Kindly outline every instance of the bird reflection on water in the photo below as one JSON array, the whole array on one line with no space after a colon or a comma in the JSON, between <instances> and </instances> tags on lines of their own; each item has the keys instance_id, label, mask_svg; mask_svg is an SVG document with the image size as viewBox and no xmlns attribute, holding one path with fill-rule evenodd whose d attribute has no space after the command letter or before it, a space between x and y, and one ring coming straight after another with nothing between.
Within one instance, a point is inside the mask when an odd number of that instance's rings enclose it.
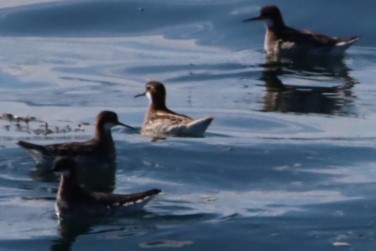
<instances>
[{"instance_id":1,"label":"bird reflection on water","mask_svg":"<svg viewBox=\"0 0 376 251\"><path fill-rule=\"evenodd\" d=\"M264 83L266 90L263 100L263 106L261 110L265 112L286 112L301 113L305 114L310 113L314 113L332 115L342 115L349 116L356 115L354 100L355 98L351 88L359 82L350 76L351 69L348 68L343 57L299 58L284 58L267 56L265 64L262 64L263 70L260 79ZM304 83L312 81L314 84L310 85L302 84L296 85L297 79ZM323 85L317 85L317 83L323 83ZM282 81L282 78L287 80Z\"/></svg>"},{"instance_id":2,"label":"bird reflection on water","mask_svg":"<svg viewBox=\"0 0 376 251\"><path fill-rule=\"evenodd\" d=\"M104 218L82 217L71 217L60 219L58 221L58 232L59 238L52 241L50 251L62 251L71 250L79 237L86 235L104 235L108 238L118 238L126 236L134 236L144 234L144 233L155 229L155 226L147 221L143 220L148 213L144 211L140 211L131 215L131 217L122 219L120 224L114 220L109 218L103 219Z\"/></svg>"}]
</instances>

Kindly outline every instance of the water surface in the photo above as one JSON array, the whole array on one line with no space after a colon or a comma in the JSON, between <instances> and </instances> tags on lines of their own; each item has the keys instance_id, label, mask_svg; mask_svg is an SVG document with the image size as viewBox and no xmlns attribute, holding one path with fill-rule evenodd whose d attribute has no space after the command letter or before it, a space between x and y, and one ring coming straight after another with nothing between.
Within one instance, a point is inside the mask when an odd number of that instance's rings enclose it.
<instances>
[{"instance_id":1,"label":"water surface","mask_svg":"<svg viewBox=\"0 0 376 251\"><path fill-rule=\"evenodd\" d=\"M257 15L258 9L266 2L241 0L233 1L208 0L202 1L110 1L88 0L77 1L19 0L0 3L0 164L0 250L114 250L173 249L202 250L374 250L376 167L374 163L375 149L375 88L376 38L373 31L373 2L342 1L330 3L326 1L305 2L289 0L279 4L289 25L340 36L359 35L363 38L340 59L269 60L262 51L264 28L260 23L242 23L243 19ZM108 109L118 113L121 121L137 127L141 126L148 102L144 98L133 99L134 95L144 91L145 82L158 79L166 84L168 93L167 104L176 111L195 117L210 115L216 117L205 138L187 139L171 139L155 142L120 128L114 129L118 157L116 168L107 174L105 186L120 194L158 187L164 192L148 204L143 212L121 218L58 222L53 211L58 181L54 174L37 169L30 156L16 145L17 140L27 140L43 144L87 139L92 136L95 116L102 110ZM32 118L28 123L23 118Z\"/></svg>"}]
</instances>

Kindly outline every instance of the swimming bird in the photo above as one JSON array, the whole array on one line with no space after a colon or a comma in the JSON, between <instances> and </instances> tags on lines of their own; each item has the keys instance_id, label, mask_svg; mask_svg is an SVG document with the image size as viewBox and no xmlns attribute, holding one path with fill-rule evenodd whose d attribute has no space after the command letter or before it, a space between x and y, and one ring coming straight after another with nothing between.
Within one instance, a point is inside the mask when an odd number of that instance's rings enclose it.
<instances>
[{"instance_id":1,"label":"swimming bird","mask_svg":"<svg viewBox=\"0 0 376 251\"><path fill-rule=\"evenodd\" d=\"M50 167L57 156L69 156L73 158L81 165L91 164L102 165L112 165L115 163L116 155L115 147L111 133L111 128L118 125L130 128L134 128L120 122L116 113L111 111L102 111L97 116L96 120L95 137L87 141L81 142L70 142L57 144L39 145L19 140L18 145L25 149L29 152L36 163L45 166Z\"/></svg>"},{"instance_id":2,"label":"swimming bird","mask_svg":"<svg viewBox=\"0 0 376 251\"><path fill-rule=\"evenodd\" d=\"M355 36L346 38L339 38L325 35L307 30L299 30L286 26L282 17L282 15L278 7L274 5L268 5L261 8L259 16L243 20L247 22L259 20L264 21L266 25L266 31L264 43L264 48L267 54L286 54L290 55L291 53L296 54L309 52L311 54L316 55L323 55L327 54L336 55L342 55L346 49L359 40L359 36Z\"/></svg>"},{"instance_id":3,"label":"swimming bird","mask_svg":"<svg viewBox=\"0 0 376 251\"><path fill-rule=\"evenodd\" d=\"M146 90L144 93L136 95L135 97L143 96L147 96L150 102L149 108L145 117L141 132L142 135L157 138L162 138L166 136L185 137L202 137L214 118L212 117L206 117L195 120L185 115L177 113L167 108L166 103L166 91L165 87L162 83L155 81L151 81L146 84Z\"/></svg>"},{"instance_id":4,"label":"swimming bird","mask_svg":"<svg viewBox=\"0 0 376 251\"><path fill-rule=\"evenodd\" d=\"M77 165L74 159L67 157L60 157L55 160L53 170L54 171L60 174L60 182L56 198L55 209L58 217L83 215L81 217L92 216L106 216L121 215L125 213L133 212L141 209L149 200L162 191L159 189L153 189L142 192L129 194L116 194L110 193L90 192L82 188L77 181L76 173Z\"/></svg>"}]
</instances>

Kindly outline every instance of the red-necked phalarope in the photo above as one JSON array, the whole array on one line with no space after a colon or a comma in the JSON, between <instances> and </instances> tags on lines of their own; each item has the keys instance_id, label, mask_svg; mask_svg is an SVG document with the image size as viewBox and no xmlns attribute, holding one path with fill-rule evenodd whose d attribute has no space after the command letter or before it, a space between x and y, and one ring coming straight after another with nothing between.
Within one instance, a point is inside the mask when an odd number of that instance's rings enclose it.
<instances>
[{"instance_id":1,"label":"red-necked phalarope","mask_svg":"<svg viewBox=\"0 0 376 251\"><path fill-rule=\"evenodd\" d=\"M162 138L166 136L185 137L202 137L208 127L212 121L214 117L206 117L194 120L188 116L176 113L167 108L165 103L166 95L166 90L163 84L155 81L151 81L146 84L146 92L135 96L137 97L146 95L150 101L150 105L143 124L141 133L143 135L155 138Z\"/></svg>"},{"instance_id":2,"label":"red-necked phalarope","mask_svg":"<svg viewBox=\"0 0 376 251\"><path fill-rule=\"evenodd\" d=\"M347 48L359 40L359 37L355 36L347 38L342 38L332 37L306 30L299 30L286 26L284 22L280 11L278 7L273 5L267 5L262 8L258 17L256 17L244 20L244 22L259 20L265 21L266 27L266 31L264 43L264 48L267 54L293 54L306 53L322 55L328 54L335 55L342 55Z\"/></svg>"},{"instance_id":3,"label":"red-necked phalarope","mask_svg":"<svg viewBox=\"0 0 376 251\"><path fill-rule=\"evenodd\" d=\"M83 189L77 182L76 171L77 165L74 159L66 157L60 157L55 160L53 170L61 174L60 183L56 199L55 210L59 218L63 218L65 216L73 216L82 215L82 217L89 216L106 216L121 215L139 210L156 195L162 191L158 189L153 189L142 192L129 194L116 194L108 193L90 192Z\"/></svg>"},{"instance_id":4,"label":"red-necked phalarope","mask_svg":"<svg viewBox=\"0 0 376 251\"><path fill-rule=\"evenodd\" d=\"M39 145L19 140L18 145L27 150L38 164L49 167L51 166L55 158L59 156L69 156L73 158L81 165L91 164L102 165L112 165L115 163L116 155L115 147L111 133L111 128L118 125L130 128L133 128L118 121L118 117L116 113L111 111L103 111L98 114L96 121L96 126L95 137L90 140L82 142L73 142L45 145Z\"/></svg>"}]
</instances>

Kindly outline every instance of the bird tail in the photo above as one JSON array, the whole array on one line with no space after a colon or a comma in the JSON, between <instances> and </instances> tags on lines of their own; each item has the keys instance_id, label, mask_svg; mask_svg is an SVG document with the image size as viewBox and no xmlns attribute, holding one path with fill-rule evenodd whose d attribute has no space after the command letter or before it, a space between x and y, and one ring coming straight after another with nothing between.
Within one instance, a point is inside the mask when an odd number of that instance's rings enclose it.
<instances>
[{"instance_id":1,"label":"bird tail","mask_svg":"<svg viewBox=\"0 0 376 251\"><path fill-rule=\"evenodd\" d=\"M48 153L48 152L45 147L45 146L34 144L27 142L23 141L19 141L17 144L29 152L31 156L37 164L48 167L49 166L51 166L54 156Z\"/></svg>"},{"instance_id":2,"label":"bird tail","mask_svg":"<svg viewBox=\"0 0 376 251\"><path fill-rule=\"evenodd\" d=\"M160 193L162 191L159 189L152 189L143 192L130 194L127 197L126 203L127 202L135 202L147 200L156 195Z\"/></svg>"},{"instance_id":3,"label":"bird tail","mask_svg":"<svg viewBox=\"0 0 376 251\"><path fill-rule=\"evenodd\" d=\"M343 47L347 48L359 40L361 38L358 36L354 36L349 38L343 39L338 44L337 42L336 46Z\"/></svg>"},{"instance_id":4,"label":"bird tail","mask_svg":"<svg viewBox=\"0 0 376 251\"><path fill-rule=\"evenodd\" d=\"M360 41L360 37L358 36L352 36L354 37L350 37L348 41L348 43L352 44L358 41L359 39Z\"/></svg>"},{"instance_id":5,"label":"bird tail","mask_svg":"<svg viewBox=\"0 0 376 251\"><path fill-rule=\"evenodd\" d=\"M187 125L187 130L193 135L202 136L205 132L213 120L215 118L211 117L203 117L205 118L198 119L193 121L188 124Z\"/></svg>"},{"instance_id":6,"label":"bird tail","mask_svg":"<svg viewBox=\"0 0 376 251\"><path fill-rule=\"evenodd\" d=\"M18 141L18 143L17 144L23 148L27 150L35 150L39 151L44 152L45 150L44 146L39 145L23 141Z\"/></svg>"}]
</instances>

